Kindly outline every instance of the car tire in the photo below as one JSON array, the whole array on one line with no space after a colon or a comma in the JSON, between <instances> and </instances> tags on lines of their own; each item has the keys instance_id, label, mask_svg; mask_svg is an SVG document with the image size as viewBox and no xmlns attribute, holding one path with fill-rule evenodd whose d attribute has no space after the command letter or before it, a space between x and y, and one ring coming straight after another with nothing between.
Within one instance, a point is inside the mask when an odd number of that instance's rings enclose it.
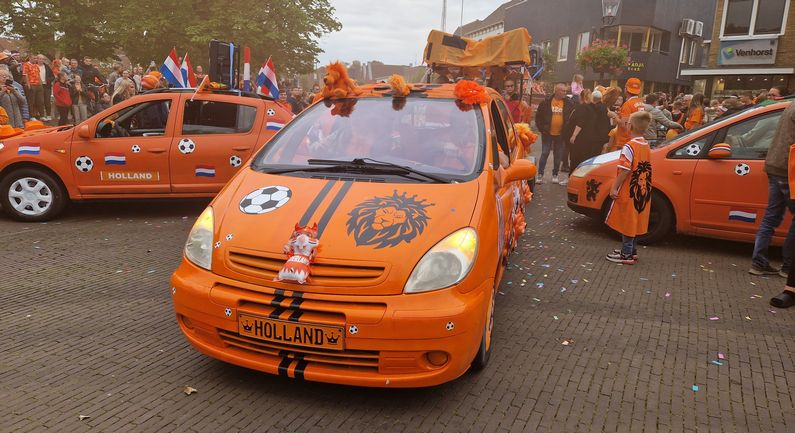
<instances>
[{"instance_id":1,"label":"car tire","mask_svg":"<svg viewBox=\"0 0 795 433\"><path fill-rule=\"evenodd\" d=\"M472 371L479 371L484 369L487 365L490 359L492 344L492 332L494 321L494 306L496 293L491 293L490 302L484 326L484 329L479 348L471 364Z\"/></svg>"},{"instance_id":2,"label":"car tire","mask_svg":"<svg viewBox=\"0 0 795 433\"><path fill-rule=\"evenodd\" d=\"M645 245L651 245L659 242L665 238L674 228L675 215L672 206L666 197L655 189L652 194L650 217L648 230L647 234L638 237L638 243Z\"/></svg>"},{"instance_id":3,"label":"car tire","mask_svg":"<svg viewBox=\"0 0 795 433\"><path fill-rule=\"evenodd\" d=\"M53 175L47 171L37 168L22 168L13 171L0 180L0 204L7 215L14 220L25 222L40 222L52 220L62 212L68 201L68 196L61 182Z\"/></svg>"}]
</instances>

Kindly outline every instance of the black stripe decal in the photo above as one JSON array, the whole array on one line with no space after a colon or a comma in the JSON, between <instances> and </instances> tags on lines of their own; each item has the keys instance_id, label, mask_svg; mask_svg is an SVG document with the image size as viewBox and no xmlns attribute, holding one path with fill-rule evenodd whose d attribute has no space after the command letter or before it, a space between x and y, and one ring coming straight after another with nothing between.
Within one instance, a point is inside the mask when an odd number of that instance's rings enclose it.
<instances>
[{"instance_id":1,"label":"black stripe decal","mask_svg":"<svg viewBox=\"0 0 795 433\"><path fill-rule=\"evenodd\" d=\"M284 358L280 363L278 367L278 372L279 376L288 377L288 370L290 365L293 361L292 360L288 358Z\"/></svg>"},{"instance_id":2,"label":"black stripe decal","mask_svg":"<svg viewBox=\"0 0 795 433\"><path fill-rule=\"evenodd\" d=\"M304 292L293 292L292 297L299 298L303 298L304 294Z\"/></svg>"},{"instance_id":3,"label":"black stripe decal","mask_svg":"<svg viewBox=\"0 0 795 433\"><path fill-rule=\"evenodd\" d=\"M303 359L300 359L297 364L295 368L295 379L302 380L304 380L304 374L309 362Z\"/></svg>"},{"instance_id":4,"label":"black stripe decal","mask_svg":"<svg viewBox=\"0 0 795 433\"><path fill-rule=\"evenodd\" d=\"M284 296L286 292L285 291L284 289L276 289L275 291L275 295L278 296Z\"/></svg>"},{"instance_id":5,"label":"black stripe decal","mask_svg":"<svg viewBox=\"0 0 795 433\"><path fill-rule=\"evenodd\" d=\"M289 306L289 308L298 308L304 301L304 299L300 298L294 298Z\"/></svg>"},{"instance_id":6,"label":"black stripe decal","mask_svg":"<svg viewBox=\"0 0 795 433\"><path fill-rule=\"evenodd\" d=\"M334 180L329 180L324 186L315 198L311 203L300 220L299 225L303 227L308 225L311 218L323 200L329 192L333 186L335 182Z\"/></svg>"},{"instance_id":7,"label":"black stripe decal","mask_svg":"<svg viewBox=\"0 0 795 433\"><path fill-rule=\"evenodd\" d=\"M317 237L320 238L328 223L331 218L339 205L351 187L353 182L351 181L346 181L341 188L332 201L329 206L324 213L320 220L318 224L318 232Z\"/></svg>"},{"instance_id":8,"label":"black stripe decal","mask_svg":"<svg viewBox=\"0 0 795 433\"><path fill-rule=\"evenodd\" d=\"M285 297L281 295L276 295L269 303L270 305L276 307L280 307L282 302L285 300Z\"/></svg>"},{"instance_id":9,"label":"black stripe decal","mask_svg":"<svg viewBox=\"0 0 795 433\"><path fill-rule=\"evenodd\" d=\"M296 310L288 317L288 321L290 321L297 322L301 316L302 316L303 312L302 310Z\"/></svg>"},{"instance_id":10,"label":"black stripe decal","mask_svg":"<svg viewBox=\"0 0 795 433\"><path fill-rule=\"evenodd\" d=\"M268 317L272 319L278 319L279 317L285 310L284 308L276 308L270 313Z\"/></svg>"}]
</instances>

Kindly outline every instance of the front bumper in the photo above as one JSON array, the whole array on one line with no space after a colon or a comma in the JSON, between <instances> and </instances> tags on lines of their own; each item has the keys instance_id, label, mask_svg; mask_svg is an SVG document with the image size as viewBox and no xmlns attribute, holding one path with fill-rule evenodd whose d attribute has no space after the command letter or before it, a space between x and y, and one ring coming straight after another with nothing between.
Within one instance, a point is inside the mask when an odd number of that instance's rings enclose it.
<instances>
[{"instance_id":1,"label":"front bumper","mask_svg":"<svg viewBox=\"0 0 795 433\"><path fill-rule=\"evenodd\" d=\"M298 291L280 290L237 281L205 271L184 260L172 277L172 296L179 326L189 342L198 350L209 356L240 366L292 378L359 386L384 387L415 387L432 386L452 380L466 372L479 347L485 325L489 298L493 289L493 280L482 281L475 289L463 293L455 287L422 294L385 296L309 294ZM247 337L239 333L237 316L241 313L299 323L342 327L344 331L344 350L338 351L302 347ZM439 351L446 355L447 361L439 365Z\"/></svg>"},{"instance_id":2,"label":"front bumper","mask_svg":"<svg viewBox=\"0 0 795 433\"><path fill-rule=\"evenodd\" d=\"M601 176L594 176L578 177L570 176L567 188L567 205L571 210L589 217L597 219L601 218L602 203L608 194L609 189L612 184L612 180Z\"/></svg>"}]
</instances>

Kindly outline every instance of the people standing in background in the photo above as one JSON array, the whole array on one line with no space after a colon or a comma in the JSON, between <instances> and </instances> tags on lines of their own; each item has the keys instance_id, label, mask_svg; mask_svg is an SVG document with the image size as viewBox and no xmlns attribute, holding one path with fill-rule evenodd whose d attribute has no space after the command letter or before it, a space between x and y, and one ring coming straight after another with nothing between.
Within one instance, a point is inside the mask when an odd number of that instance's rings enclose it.
<instances>
[{"instance_id":1,"label":"people standing in background","mask_svg":"<svg viewBox=\"0 0 795 433\"><path fill-rule=\"evenodd\" d=\"M59 73L57 81L53 84L53 94L58 115L58 125L66 125L68 121L69 112L72 106L72 101L70 93L70 87L68 83L68 78L65 73Z\"/></svg>"},{"instance_id":2,"label":"people standing in background","mask_svg":"<svg viewBox=\"0 0 795 433\"><path fill-rule=\"evenodd\" d=\"M15 128L24 128L24 120L22 112L22 108L26 105L26 99L18 89L14 86L12 76L9 70L5 69L0 70L0 105L5 109L9 119L8 124Z\"/></svg>"},{"instance_id":3,"label":"people standing in background","mask_svg":"<svg viewBox=\"0 0 795 433\"><path fill-rule=\"evenodd\" d=\"M670 129L674 129L681 132L684 129L682 125L667 118L657 105L658 99L658 95L651 93L645 97L644 111L646 111L650 113L651 120L648 127L643 136L647 140L657 140L666 136L665 132ZM666 131L660 131L660 129L664 129Z\"/></svg>"},{"instance_id":4,"label":"people standing in background","mask_svg":"<svg viewBox=\"0 0 795 433\"><path fill-rule=\"evenodd\" d=\"M777 85L772 87L768 90L767 95L767 99L777 100L789 95L788 89L785 86Z\"/></svg>"},{"instance_id":5,"label":"people standing in background","mask_svg":"<svg viewBox=\"0 0 795 433\"><path fill-rule=\"evenodd\" d=\"M565 123L571 116L574 110L575 103L566 96L566 83L557 83L554 89L554 93L539 105L535 120L542 137L542 150L536 183L543 183L545 168L550 151L553 155L552 183L559 183L558 174L560 170L565 150L565 146L563 134Z\"/></svg>"},{"instance_id":6,"label":"people standing in background","mask_svg":"<svg viewBox=\"0 0 795 433\"><path fill-rule=\"evenodd\" d=\"M28 100L28 105L30 114L32 121L44 117L44 92L41 74L38 64L38 56L31 56L27 61L23 63L23 84L25 84L26 95Z\"/></svg>"},{"instance_id":7,"label":"people standing in background","mask_svg":"<svg viewBox=\"0 0 795 433\"><path fill-rule=\"evenodd\" d=\"M583 75L579 74L574 74L571 84L571 88L572 98L575 103L580 103L580 96L583 90Z\"/></svg>"},{"instance_id":8,"label":"people standing in background","mask_svg":"<svg viewBox=\"0 0 795 433\"><path fill-rule=\"evenodd\" d=\"M683 104L681 101L673 101L672 108L671 112L673 121L680 124L683 124L685 119L685 114L682 110Z\"/></svg>"},{"instance_id":9,"label":"people standing in background","mask_svg":"<svg viewBox=\"0 0 795 433\"><path fill-rule=\"evenodd\" d=\"M704 95L700 93L695 93L692 97L688 106L687 120L686 120L684 125L686 130L693 130L703 125L704 121Z\"/></svg>"},{"instance_id":10,"label":"people standing in background","mask_svg":"<svg viewBox=\"0 0 795 433\"><path fill-rule=\"evenodd\" d=\"M50 66L47 64L48 60L45 56L40 54L38 55L39 61L39 68L42 79L43 91L43 98L44 116L42 120L47 121L51 120L52 107L51 103L53 84L56 80L56 76Z\"/></svg>"},{"instance_id":11,"label":"people standing in background","mask_svg":"<svg viewBox=\"0 0 795 433\"><path fill-rule=\"evenodd\" d=\"M288 96L287 101L290 105L293 114L297 115L306 108L306 104L303 99L303 89L297 86L290 89L290 96Z\"/></svg>"},{"instance_id":12,"label":"people standing in background","mask_svg":"<svg viewBox=\"0 0 795 433\"><path fill-rule=\"evenodd\" d=\"M741 108L744 109L749 108L755 104L755 99L754 94L751 90L741 92L739 96L739 100L741 104Z\"/></svg>"},{"instance_id":13,"label":"people standing in background","mask_svg":"<svg viewBox=\"0 0 795 433\"><path fill-rule=\"evenodd\" d=\"M115 62L114 61L112 71L108 75L108 79L109 91L111 94L115 93L115 86L118 79L122 77L122 72L123 72L121 63Z\"/></svg>"},{"instance_id":14,"label":"people standing in background","mask_svg":"<svg viewBox=\"0 0 795 433\"><path fill-rule=\"evenodd\" d=\"M72 111L75 125L80 123L88 118L88 96L85 88L79 75L75 75L73 83L71 87Z\"/></svg>"},{"instance_id":15,"label":"people standing in background","mask_svg":"<svg viewBox=\"0 0 795 433\"><path fill-rule=\"evenodd\" d=\"M133 82L129 79L122 79L116 87L114 92L111 97L112 104L117 104L135 95L135 86Z\"/></svg>"},{"instance_id":16,"label":"people standing in background","mask_svg":"<svg viewBox=\"0 0 795 433\"><path fill-rule=\"evenodd\" d=\"M625 85L625 92L627 95L627 100L622 104L618 113L619 117L617 121L616 130L614 140L615 146L622 146L631 140L631 132L629 122L629 118L633 113L644 110L645 103L639 96L642 86L641 81L637 78L633 77L628 79Z\"/></svg>"},{"instance_id":17,"label":"people standing in background","mask_svg":"<svg viewBox=\"0 0 795 433\"><path fill-rule=\"evenodd\" d=\"M572 117L574 128L570 139L571 147L571 167L574 169L587 159L600 154L604 144L608 141L608 133L611 127L606 107L601 103L602 95L599 91L592 92L588 89L583 89L580 96L582 103L577 104ZM565 185L569 182L565 180L559 184Z\"/></svg>"},{"instance_id":18,"label":"people standing in background","mask_svg":"<svg viewBox=\"0 0 795 433\"><path fill-rule=\"evenodd\" d=\"M531 116L531 110L529 105L522 101L516 87L515 80L509 79L504 81L504 96L507 101L507 105L514 123L529 123Z\"/></svg>"}]
</instances>

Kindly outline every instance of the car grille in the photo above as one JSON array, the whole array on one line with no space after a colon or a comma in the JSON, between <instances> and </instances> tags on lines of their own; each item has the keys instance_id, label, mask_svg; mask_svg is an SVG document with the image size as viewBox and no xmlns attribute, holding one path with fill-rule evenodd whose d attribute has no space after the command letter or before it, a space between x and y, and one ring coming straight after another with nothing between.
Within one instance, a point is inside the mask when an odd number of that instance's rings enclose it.
<instances>
[{"instance_id":1,"label":"car grille","mask_svg":"<svg viewBox=\"0 0 795 433\"><path fill-rule=\"evenodd\" d=\"M374 264L351 265L349 261L338 261L326 259L318 259L312 266L310 285L337 287L364 287L377 285L382 282L385 277L386 266ZM271 281L276 277L286 260L285 255L270 255L266 253L260 253L254 254L235 250L228 252L227 261L230 269L244 274Z\"/></svg>"},{"instance_id":2,"label":"car grille","mask_svg":"<svg viewBox=\"0 0 795 433\"><path fill-rule=\"evenodd\" d=\"M577 203L578 199L578 195L574 193L568 193L568 201L573 203Z\"/></svg>"}]
</instances>

